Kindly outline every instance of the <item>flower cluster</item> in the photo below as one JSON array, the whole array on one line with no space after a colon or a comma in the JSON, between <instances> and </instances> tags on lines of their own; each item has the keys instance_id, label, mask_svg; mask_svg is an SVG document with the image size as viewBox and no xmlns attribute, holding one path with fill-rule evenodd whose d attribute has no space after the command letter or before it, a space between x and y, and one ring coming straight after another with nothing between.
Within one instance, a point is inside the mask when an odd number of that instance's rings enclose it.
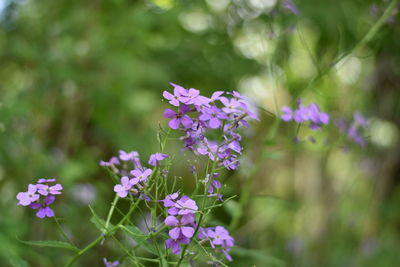
<instances>
[{"instance_id":1,"label":"flower cluster","mask_svg":"<svg viewBox=\"0 0 400 267\"><path fill-rule=\"evenodd\" d=\"M36 216L40 218L49 217L54 217L54 211L49 207L55 200L55 196L61 194L62 186L59 184L52 185L57 179L42 179L37 180L37 184L28 184L28 192L19 192L16 197L19 201L17 205L28 206L33 209L38 209Z\"/></svg>"},{"instance_id":2,"label":"flower cluster","mask_svg":"<svg viewBox=\"0 0 400 267\"><path fill-rule=\"evenodd\" d=\"M355 112L353 115L353 121L349 123L345 120L341 119L336 121L336 124L341 131L346 134L348 138L357 144L362 147L366 147L367 143L364 137L363 131L369 126L368 120L361 114L359 112Z\"/></svg>"},{"instance_id":3,"label":"flower cluster","mask_svg":"<svg viewBox=\"0 0 400 267\"><path fill-rule=\"evenodd\" d=\"M208 183L209 185L208 191L209 195L207 196L212 197L217 196L218 200L222 201L222 194L219 194L218 192L222 185L216 178L219 176L219 173L214 173L214 174L211 178L211 182L210 179L210 175L207 175L207 176L204 182L206 186Z\"/></svg>"},{"instance_id":4,"label":"flower cluster","mask_svg":"<svg viewBox=\"0 0 400 267\"><path fill-rule=\"evenodd\" d=\"M137 151L126 152L120 149L118 157L113 157L107 162L101 160L99 165L109 167L116 173L121 175L120 184L114 185L114 190L118 195L119 197L123 198L127 197L129 193L136 195L140 193L140 197L147 199L146 195L143 194L143 190L147 184L148 177L152 174L153 170L148 168L143 167L140 161L139 155ZM158 166L161 161L169 157L169 155L160 153L156 153L151 155L149 159L148 164L152 166Z\"/></svg>"},{"instance_id":5,"label":"flower cluster","mask_svg":"<svg viewBox=\"0 0 400 267\"><path fill-rule=\"evenodd\" d=\"M211 247L216 249L216 251L219 251L223 253L228 261L232 261L232 257L229 254L229 252L234 245L234 239L224 227L220 226L215 226L217 227L201 228L199 230L199 238L202 240L209 240Z\"/></svg>"},{"instance_id":6,"label":"flower cluster","mask_svg":"<svg viewBox=\"0 0 400 267\"><path fill-rule=\"evenodd\" d=\"M196 89L186 89L181 86L170 83L174 88L173 94L165 90L163 95L176 110L165 108L164 116L170 119L169 126L172 129L180 129L184 134L181 138L185 143L185 148L192 150L195 154L206 155L212 160L217 160L218 164L224 166L228 169L237 169L239 165L237 158L237 154L241 154L240 135L234 131L241 126L248 127L248 124L245 118L249 118L258 119L256 115L250 111L247 103L242 95L235 91L232 93L226 93L222 91L215 91L210 98L200 95L200 91ZM223 131L223 140L219 143L215 141L209 141L206 136L209 130L219 130ZM216 154L217 159L213 158Z\"/></svg>"},{"instance_id":7,"label":"flower cluster","mask_svg":"<svg viewBox=\"0 0 400 267\"><path fill-rule=\"evenodd\" d=\"M177 192L167 196L163 201L164 206L169 208L167 212L168 212L169 216L167 216L164 222L167 226L174 227L169 230L169 234L170 238L165 241L165 247L172 250L173 254L179 254L181 250L180 244L189 244L190 240L193 236L195 232L195 213L197 212L198 208L195 201L186 196L182 196L179 200L179 193Z\"/></svg>"},{"instance_id":8,"label":"flower cluster","mask_svg":"<svg viewBox=\"0 0 400 267\"><path fill-rule=\"evenodd\" d=\"M297 109L293 110L287 106L282 107L282 112L281 119L287 122L294 120L297 123L310 122L309 127L313 130L319 130L324 123L325 125L329 123L329 116L326 112L321 112L319 106L314 103L309 104L307 107L302 104L301 99L298 99L297 104Z\"/></svg>"}]
</instances>

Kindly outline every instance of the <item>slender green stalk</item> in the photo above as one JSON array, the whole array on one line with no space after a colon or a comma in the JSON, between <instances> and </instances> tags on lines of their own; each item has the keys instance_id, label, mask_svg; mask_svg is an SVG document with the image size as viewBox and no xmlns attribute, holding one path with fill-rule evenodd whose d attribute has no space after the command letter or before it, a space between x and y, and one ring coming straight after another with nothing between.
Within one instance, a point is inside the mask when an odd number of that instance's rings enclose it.
<instances>
[{"instance_id":1,"label":"slender green stalk","mask_svg":"<svg viewBox=\"0 0 400 267\"><path fill-rule=\"evenodd\" d=\"M126 215L122 218L118 224L110 229L111 230L106 231L106 233L102 234L93 241L88 245L77 253L65 266L66 267L72 266L79 258L102 241L104 237L114 233L120 226L124 224L126 220L128 220L133 211L135 210L138 205L141 199L137 199L137 201L131 205L130 209Z\"/></svg>"},{"instance_id":2,"label":"slender green stalk","mask_svg":"<svg viewBox=\"0 0 400 267\"><path fill-rule=\"evenodd\" d=\"M207 191L212 181L212 175L214 174L216 167L218 156L219 150L221 145L220 141L219 144L216 150L216 152L214 156L214 159L210 173L208 173L209 177L207 184L205 184L203 200L202 205L202 210L204 210L205 204L207 197ZM179 260L177 264L177 267L179 267L181 264L185 256L186 251L191 242L194 238L198 232L204 217L204 213L201 213L199 219L199 220L192 238L189 243L184 246ZM223 125L222 130L224 127Z\"/></svg>"},{"instance_id":3,"label":"slender green stalk","mask_svg":"<svg viewBox=\"0 0 400 267\"><path fill-rule=\"evenodd\" d=\"M103 232L103 236L105 234L108 228L108 226L110 222L111 218L113 214L117 203L119 199L119 197L116 193L115 196L115 197L112 203L108 214L107 217L105 225Z\"/></svg>"},{"instance_id":4,"label":"slender green stalk","mask_svg":"<svg viewBox=\"0 0 400 267\"><path fill-rule=\"evenodd\" d=\"M78 252L65 266L67 267L71 266L83 255L88 251L99 243L103 240L103 235L101 235L98 237L87 246L83 249Z\"/></svg>"},{"instance_id":5,"label":"slender green stalk","mask_svg":"<svg viewBox=\"0 0 400 267\"><path fill-rule=\"evenodd\" d=\"M74 245L74 243L72 241L64 231L59 223L59 221L57 217L55 216L54 215L54 219L56 223L56 224L59 229L65 240Z\"/></svg>"}]
</instances>

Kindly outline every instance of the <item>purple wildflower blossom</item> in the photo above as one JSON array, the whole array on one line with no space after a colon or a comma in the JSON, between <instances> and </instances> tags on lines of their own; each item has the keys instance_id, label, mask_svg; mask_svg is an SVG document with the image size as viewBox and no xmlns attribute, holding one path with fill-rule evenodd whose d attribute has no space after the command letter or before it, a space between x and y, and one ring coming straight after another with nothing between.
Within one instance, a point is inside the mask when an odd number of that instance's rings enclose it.
<instances>
[{"instance_id":1,"label":"purple wildflower blossom","mask_svg":"<svg viewBox=\"0 0 400 267\"><path fill-rule=\"evenodd\" d=\"M54 211L48 206L55 201L55 196L61 194L62 187L60 183L52 186L43 183L48 183L55 182L57 179L50 179L40 178L37 185L29 184L27 192L19 192L16 197L19 201L16 205L28 206L33 209L38 209L36 216L40 218L49 217L54 217ZM39 199L43 196L44 200Z\"/></svg>"},{"instance_id":2,"label":"purple wildflower blossom","mask_svg":"<svg viewBox=\"0 0 400 267\"><path fill-rule=\"evenodd\" d=\"M300 15L300 12L296 5L294 4L292 0L285 0L283 3L283 7L287 9L293 13L293 14L297 16Z\"/></svg>"},{"instance_id":3,"label":"purple wildflower blossom","mask_svg":"<svg viewBox=\"0 0 400 267\"><path fill-rule=\"evenodd\" d=\"M125 176L121 178L121 184L118 184L114 186L114 192L116 192L119 197L123 198L127 196L129 191L132 187L132 185L130 181L129 177Z\"/></svg>"},{"instance_id":4,"label":"purple wildflower blossom","mask_svg":"<svg viewBox=\"0 0 400 267\"><path fill-rule=\"evenodd\" d=\"M54 217L54 211L48 206L51 204L55 201L55 196L53 195L48 195L45 199L43 203L34 203L30 204L30 207L33 209L38 209L38 211L35 215L39 218L50 217Z\"/></svg>"},{"instance_id":5,"label":"purple wildflower blossom","mask_svg":"<svg viewBox=\"0 0 400 267\"><path fill-rule=\"evenodd\" d=\"M126 152L122 150L120 150L119 153L119 159L123 161L127 161L134 160L134 158L138 157L138 153L135 151L130 152Z\"/></svg>"},{"instance_id":6,"label":"purple wildflower blossom","mask_svg":"<svg viewBox=\"0 0 400 267\"><path fill-rule=\"evenodd\" d=\"M170 195L167 195L165 199L163 201L165 207L171 207L175 205L176 201L176 200L179 196L179 193L177 192L174 193Z\"/></svg>"},{"instance_id":7,"label":"purple wildflower blossom","mask_svg":"<svg viewBox=\"0 0 400 267\"><path fill-rule=\"evenodd\" d=\"M195 221L194 216L194 214L187 214L189 215L185 215L180 218L178 218L174 216L168 216L164 222L166 226L175 227L169 231L169 236L173 239L178 239L180 235L182 235L188 238L191 238L194 234L195 229L191 226L194 222Z\"/></svg>"},{"instance_id":8,"label":"purple wildflower blossom","mask_svg":"<svg viewBox=\"0 0 400 267\"><path fill-rule=\"evenodd\" d=\"M368 126L369 124L367 119L363 115L358 112L354 112L353 117L353 121L349 123L346 120L340 119L335 122L336 126L344 133L345 133L350 140L357 144L361 147L365 147L367 146L367 142L364 137L364 131Z\"/></svg>"},{"instance_id":9,"label":"purple wildflower blossom","mask_svg":"<svg viewBox=\"0 0 400 267\"><path fill-rule=\"evenodd\" d=\"M210 102L213 102L217 100L220 100L221 95L225 94L224 93L224 91L215 91L212 95L210 99Z\"/></svg>"},{"instance_id":10,"label":"purple wildflower blossom","mask_svg":"<svg viewBox=\"0 0 400 267\"><path fill-rule=\"evenodd\" d=\"M170 119L169 124L169 128L182 130L184 134L180 139L184 141L184 149L192 150L195 154L206 155L212 160L216 158L218 166L224 166L228 169L234 169L238 168L239 164L236 153L241 154L240 137L235 131L241 126L248 127L248 123L245 119L249 118L258 120L257 115L251 111L244 97L238 92L227 93L230 97L222 95L226 92L220 91L214 92L210 98L201 95L199 90L192 88L188 90L183 88L176 97L177 102L172 104L180 107L178 112L167 108L164 112L164 116ZM205 137L209 130L218 129L224 125L224 142L220 144L214 141L208 141ZM172 94L164 94L171 98ZM189 111L191 114L190 118L188 115ZM220 150L216 153L219 146Z\"/></svg>"},{"instance_id":11,"label":"purple wildflower blossom","mask_svg":"<svg viewBox=\"0 0 400 267\"><path fill-rule=\"evenodd\" d=\"M300 98L297 101L298 108L294 110L286 106L282 107L282 111L281 120L288 122L293 120L297 123L310 122L309 128L313 130L319 130L323 124L329 124L329 116L326 112L321 112L319 107L316 103L312 103L306 108L302 103Z\"/></svg>"},{"instance_id":12,"label":"purple wildflower blossom","mask_svg":"<svg viewBox=\"0 0 400 267\"><path fill-rule=\"evenodd\" d=\"M228 114L233 113L240 113L239 107L241 106L240 102L234 99L229 99L225 97L220 97L220 99L221 103L226 107L222 108L223 111Z\"/></svg>"},{"instance_id":13,"label":"purple wildflower blossom","mask_svg":"<svg viewBox=\"0 0 400 267\"><path fill-rule=\"evenodd\" d=\"M205 228L200 228L199 231L199 238L203 240L207 238L210 242L211 247L223 253L227 259L228 261L232 261L232 257L229 254L229 252L234 245L234 238L230 236L229 232L223 227L221 226L215 226L217 227L212 227L204 229Z\"/></svg>"},{"instance_id":14,"label":"purple wildflower blossom","mask_svg":"<svg viewBox=\"0 0 400 267\"><path fill-rule=\"evenodd\" d=\"M178 85L171 83L170 83L173 87L174 85L174 94L169 93L168 91L164 91L163 93L163 97L168 100L169 100L169 103L174 106L179 106L181 101L181 103L184 103L182 96L185 92L187 90Z\"/></svg>"},{"instance_id":15,"label":"purple wildflower blossom","mask_svg":"<svg viewBox=\"0 0 400 267\"><path fill-rule=\"evenodd\" d=\"M45 184L37 184L37 189L38 193L44 196L47 196L48 194L55 195L61 194L61 192L59 192L63 189L61 185L62 184L57 184L53 186L43 185Z\"/></svg>"},{"instance_id":16,"label":"purple wildflower blossom","mask_svg":"<svg viewBox=\"0 0 400 267\"><path fill-rule=\"evenodd\" d=\"M152 166L156 166L159 165L159 162L169 157L169 155L161 153L156 153L151 155L149 160L148 163L148 164Z\"/></svg>"},{"instance_id":17,"label":"purple wildflower blossom","mask_svg":"<svg viewBox=\"0 0 400 267\"><path fill-rule=\"evenodd\" d=\"M292 109L290 107L284 106L282 109L282 114L281 116L282 120L287 122L292 120L294 115L294 113Z\"/></svg>"},{"instance_id":18,"label":"purple wildflower blossom","mask_svg":"<svg viewBox=\"0 0 400 267\"><path fill-rule=\"evenodd\" d=\"M103 262L105 266L106 267L112 267L119 266L120 264L120 262L119 261L115 261L113 262L109 261L105 258L103 258Z\"/></svg>"},{"instance_id":19,"label":"purple wildflower blossom","mask_svg":"<svg viewBox=\"0 0 400 267\"><path fill-rule=\"evenodd\" d=\"M190 243L190 239L184 236L179 236L179 238L177 239L170 238L165 241L165 247L169 249L171 249L172 253L176 254L177 255L181 253L181 249L180 244L188 244Z\"/></svg>"},{"instance_id":20,"label":"purple wildflower blossom","mask_svg":"<svg viewBox=\"0 0 400 267\"><path fill-rule=\"evenodd\" d=\"M214 129L219 128L222 124L222 120L225 120L230 118L218 108L215 106L211 106L213 107L203 109L203 113L199 116L199 119L202 121L208 121L208 124L210 128Z\"/></svg>"},{"instance_id":21,"label":"purple wildflower blossom","mask_svg":"<svg viewBox=\"0 0 400 267\"><path fill-rule=\"evenodd\" d=\"M190 107L187 105L183 104L179 106L179 111L178 113L170 109L166 109L164 112L164 116L171 119L169 123L169 127L173 129L178 129L181 124L184 128L188 128L191 127L192 123L193 123L191 118L187 115L184 115L190 111Z\"/></svg>"},{"instance_id":22,"label":"purple wildflower blossom","mask_svg":"<svg viewBox=\"0 0 400 267\"><path fill-rule=\"evenodd\" d=\"M148 176L150 176L152 172L152 170L150 169L146 169L142 171L140 170L135 169L130 172L134 177L139 179L139 182L143 182L147 181Z\"/></svg>"},{"instance_id":23,"label":"purple wildflower blossom","mask_svg":"<svg viewBox=\"0 0 400 267\"><path fill-rule=\"evenodd\" d=\"M106 161L101 160L100 162L100 166L106 166L119 165L120 163L119 159L116 157L112 157L108 162Z\"/></svg>"},{"instance_id":24,"label":"purple wildflower blossom","mask_svg":"<svg viewBox=\"0 0 400 267\"><path fill-rule=\"evenodd\" d=\"M198 209L198 208L195 201L186 196L184 196L179 200L178 200L174 206L175 208L179 209L178 214L181 215L186 215L191 214L197 211Z\"/></svg>"},{"instance_id":25,"label":"purple wildflower blossom","mask_svg":"<svg viewBox=\"0 0 400 267\"><path fill-rule=\"evenodd\" d=\"M27 206L36 201L40 198L40 194L36 194L37 190L37 186L32 184L29 184L28 187L28 191L26 192L19 192L16 197L19 201L17 205Z\"/></svg>"}]
</instances>

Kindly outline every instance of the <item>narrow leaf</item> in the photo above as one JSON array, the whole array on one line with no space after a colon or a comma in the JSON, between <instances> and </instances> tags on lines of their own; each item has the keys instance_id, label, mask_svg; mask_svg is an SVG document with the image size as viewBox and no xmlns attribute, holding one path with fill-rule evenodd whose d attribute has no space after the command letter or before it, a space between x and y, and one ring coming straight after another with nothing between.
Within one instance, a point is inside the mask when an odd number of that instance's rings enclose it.
<instances>
[{"instance_id":1,"label":"narrow leaf","mask_svg":"<svg viewBox=\"0 0 400 267\"><path fill-rule=\"evenodd\" d=\"M79 249L73 245L72 244L60 241L28 241L18 240L21 242L25 244L34 246L43 247L47 247L62 248L70 250L75 252L79 252Z\"/></svg>"},{"instance_id":2,"label":"narrow leaf","mask_svg":"<svg viewBox=\"0 0 400 267\"><path fill-rule=\"evenodd\" d=\"M152 245L148 239L149 239L149 235L146 235L141 232L141 230L134 226L121 225L120 228L126 233L139 244L142 248L151 253L155 255L159 255L158 254L153 244Z\"/></svg>"}]
</instances>

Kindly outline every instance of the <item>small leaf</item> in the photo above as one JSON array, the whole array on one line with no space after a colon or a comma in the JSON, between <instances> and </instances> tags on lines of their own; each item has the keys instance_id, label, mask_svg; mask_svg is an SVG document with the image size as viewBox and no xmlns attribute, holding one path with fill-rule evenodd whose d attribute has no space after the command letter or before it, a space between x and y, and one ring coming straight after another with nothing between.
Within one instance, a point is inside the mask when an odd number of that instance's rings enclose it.
<instances>
[{"instance_id":1,"label":"small leaf","mask_svg":"<svg viewBox=\"0 0 400 267\"><path fill-rule=\"evenodd\" d=\"M89 204L89 208L93 216L92 217L90 220L96 227L98 229L102 232L105 232L105 226L106 222L102 219L98 217L98 216L94 211L90 205ZM108 228L111 228L115 226L109 222Z\"/></svg>"},{"instance_id":2,"label":"small leaf","mask_svg":"<svg viewBox=\"0 0 400 267\"><path fill-rule=\"evenodd\" d=\"M25 244L30 245L42 247L47 247L62 248L74 251L75 252L79 252L80 250L76 247L69 243L64 242L60 241L28 241L18 240L21 242Z\"/></svg>"},{"instance_id":3,"label":"small leaf","mask_svg":"<svg viewBox=\"0 0 400 267\"><path fill-rule=\"evenodd\" d=\"M141 231L141 230L134 226L130 226L122 225L119 227L123 230L133 239L143 248L149 252L155 255L159 255L158 254L154 246L155 245L152 245L148 239L149 239L149 235L144 235Z\"/></svg>"},{"instance_id":4,"label":"small leaf","mask_svg":"<svg viewBox=\"0 0 400 267\"><path fill-rule=\"evenodd\" d=\"M9 262L11 266L16 267L29 267L28 263L22 259L16 256L12 256L9 258Z\"/></svg>"}]
</instances>

